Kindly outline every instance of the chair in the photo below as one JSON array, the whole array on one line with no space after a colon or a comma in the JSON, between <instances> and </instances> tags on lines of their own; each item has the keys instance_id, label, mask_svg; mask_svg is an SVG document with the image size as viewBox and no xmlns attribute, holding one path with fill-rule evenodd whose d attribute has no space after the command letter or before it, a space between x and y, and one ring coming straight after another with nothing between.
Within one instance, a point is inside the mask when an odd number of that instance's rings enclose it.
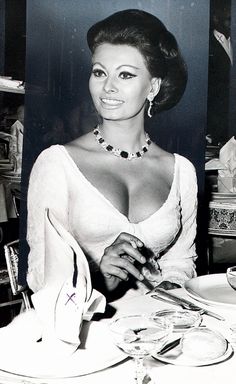
<instances>
[{"instance_id":1,"label":"chair","mask_svg":"<svg viewBox=\"0 0 236 384\"><path fill-rule=\"evenodd\" d=\"M12 294L11 289L9 286L10 282L9 274L8 273L8 269L1 267L0 270L0 283L1 289L2 291L2 287L6 287L7 291L7 299L3 299L5 300L0 303L0 308L5 307L12 307L21 303L22 303L22 299L17 299L13 300L12 298Z\"/></svg>"},{"instance_id":2,"label":"chair","mask_svg":"<svg viewBox=\"0 0 236 384\"><path fill-rule=\"evenodd\" d=\"M21 294L23 299L12 301L11 304L16 303L23 302L24 306L24 310L30 310L31 306L29 298L27 286L22 286L18 284L18 266L19 256L18 258L19 250L19 240L16 240L4 245L4 250L7 267L7 270L12 293L15 296L19 294Z\"/></svg>"}]
</instances>

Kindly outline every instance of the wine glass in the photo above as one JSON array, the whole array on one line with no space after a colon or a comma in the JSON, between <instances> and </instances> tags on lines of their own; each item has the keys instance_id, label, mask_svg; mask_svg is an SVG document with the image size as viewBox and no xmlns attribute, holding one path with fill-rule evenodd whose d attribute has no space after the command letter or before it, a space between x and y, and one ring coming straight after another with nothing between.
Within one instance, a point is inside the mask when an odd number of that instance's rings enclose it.
<instances>
[{"instance_id":1,"label":"wine glass","mask_svg":"<svg viewBox=\"0 0 236 384\"><path fill-rule=\"evenodd\" d=\"M227 268L226 275L229 285L235 290L236 290L236 266L232 266L232 267Z\"/></svg>"},{"instance_id":2,"label":"wine glass","mask_svg":"<svg viewBox=\"0 0 236 384\"><path fill-rule=\"evenodd\" d=\"M149 356L154 352L158 352L163 347L172 331L172 324L164 318L155 316L155 321L151 315L137 314L139 315L129 315L117 318L111 323L110 328L114 343L124 352L128 355L134 358L136 378L137 384L142 384L146 373L143 363L143 358Z\"/></svg>"}]
</instances>

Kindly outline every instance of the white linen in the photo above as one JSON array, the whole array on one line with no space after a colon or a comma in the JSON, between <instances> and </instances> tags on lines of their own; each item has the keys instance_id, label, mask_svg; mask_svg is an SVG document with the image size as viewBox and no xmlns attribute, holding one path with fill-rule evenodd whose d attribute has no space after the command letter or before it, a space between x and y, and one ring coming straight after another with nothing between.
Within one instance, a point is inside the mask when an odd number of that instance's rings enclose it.
<instances>
[{"instance_id":1,"label":"white linen","mask_svg":"<svg viewBox=\"0 0 236 384\"><path fill-rule=\"evenodd\" d=\"M218 172L218 192L223 193L225 192L230 193L235 193L236 191L236 140L234 136L229 140L228 140L226 144L220 149L219 155L219 159L220 163L224 165L226 169L220 169Z\"/></svg>"},{"instance_id":2,"label":"white linen","mask_svg":"<svg viewBox=\"0 0 236 384\"><path fill-rule=\"evenodd\" d=\"M231 64L232 66L233 64L233 50L230 37L227 39L224 34L216 30L214 30L213 33L218 42L219 42L229 57Z\"/></svg>"},{"instance_id":3,"label":"white linen","mask_svg":"<svg viewBox=\"0 0 236 384\"><path fill-rule=\"evenodd\" d=\"M42 328L42 343L47 343L47 348L51 350L53 354L62 355L66 353L72 353L80 344L80 340L79 336L82 323L84 319L90 320L94 312L104 312L106 300L102 294L92 288L89 266L86 257L78 244L56 219L48 209L45 212L45 273L44 286L36 293L32 295L32 301L38 318L39 318ZM89 309L93 304L93 310L89 313Z\"/></svg>"},{"instance_id":4,"label":"white linen","mask_svg":"<svg viewBox=\"0 0 236 384\"><path fill-rule=\"evenodd\" d=\"M195 367L177 366L160 362L151 358L146 360L146 365L152 380L151 384L164 384L173 382L176 384L188 384L191 380L191 384L208 383L221 384L225 382L230 383L234 376L236 360L236 353L231 358L218 364L201 367ZM16 383L23 383L28 381L34 383L55 384L99 384L97 383L110 384L131 383L135 382L134 377L134 365L132 360L126 360L126 361L104 370L88 375L78 377L37 380L32 378L30 379L12 375L0 371L0 382L4 384L10 382L7 380L12 380L11 384L17 379ZM151 313L155 311L167 308L178 308L175 306L152 299L149 295L145 295L129 299L124 298L113 303L112 306L117 310L116 315L142 313ZM209 309L222 315L226 318L225 322L219 321L211 317L204 315L202 324L208 327L219 331L230 340L229 329L230 324L236 321L236 310L228 310L213 306L205 306ZM178 289L173 292L180 296L191 300L184 289ZM106 354L107 344L100 344L98 352L101 356L105 350Z\"/></svg>"}]
</instances>

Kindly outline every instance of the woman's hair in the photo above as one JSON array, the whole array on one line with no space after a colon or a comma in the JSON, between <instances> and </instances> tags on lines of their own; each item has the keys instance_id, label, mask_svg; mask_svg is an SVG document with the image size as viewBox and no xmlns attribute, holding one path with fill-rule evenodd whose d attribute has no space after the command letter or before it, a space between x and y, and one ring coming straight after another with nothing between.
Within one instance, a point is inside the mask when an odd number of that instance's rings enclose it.
<instances>
[{"instance_id":1,"label":"woman's hair","mask_svg":"<svg viewBox=\"0 0 236 384\"><path fill-rule=\"evenodd\" d=\"M124 44L137 48L144 58L148 69L152 77L162 78L161 89L153 101L152 114L157 113L170 108L177 104L184 92L187 81L187 69L180 52L175 37L169 32L161 21L153 15L144 11L133 9L129 9L115 13L92 26L87 33L88 46L93 54L97 46L106 43L115 44L119 45Z\"/></svg>"}]
</instances>

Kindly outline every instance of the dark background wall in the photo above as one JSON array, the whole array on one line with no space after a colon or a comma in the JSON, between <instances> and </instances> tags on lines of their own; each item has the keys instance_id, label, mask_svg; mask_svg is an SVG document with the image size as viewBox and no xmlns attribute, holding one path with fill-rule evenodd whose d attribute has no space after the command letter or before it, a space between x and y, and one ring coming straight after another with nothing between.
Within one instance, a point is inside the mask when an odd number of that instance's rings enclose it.
<instances>
[{"instance_id":1,"label":"dark background wall","mask_svg":"<svg viewBox=\"0 0 236 384\"><path fill-rule=\"evenodd\" d=\"M26 0L0 0L0 75L10 76L14 79L21 80L25 80L25 50L26 38L25 33L26 25L26 19L25 15L26 9ZM10 108L14 109L18 106L24 103L24 96L19 94L6 93L0 92L0 113L5 108Z\"/></svg>"},{"instance_id":2,"label":"dark background wall","mask_svg":"<svg viewBox=\"0 0 236 384\"><path fill-rule=\"evenodd\" d=\"M233 136L235 136L236 138L236 72L235 68L236 64L236 2L235 0L231 0L231 33L233 49L233 62L234 64L231 72L230 91L230 95L229 116L229 138Z\"/></svg>"},{"instance_id":3,"label":"dark background wall","mask_svg":"<svg viewBox=\"0 0 236 384\"><path fill-rule=\"evenodd\" d=\"M0 74L2 74L4 73L5 55L5 1L0 0L0 5Z\"/></svg>"}]
</instances>

